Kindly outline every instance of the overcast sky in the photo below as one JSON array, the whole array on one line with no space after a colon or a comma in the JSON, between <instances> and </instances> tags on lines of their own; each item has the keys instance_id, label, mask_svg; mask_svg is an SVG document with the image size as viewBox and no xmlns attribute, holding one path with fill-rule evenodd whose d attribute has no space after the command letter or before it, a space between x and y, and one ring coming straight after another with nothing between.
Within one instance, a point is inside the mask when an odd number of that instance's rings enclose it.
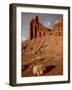
<instances>
[{"instance_id":1,"label":"overcast sky","mask_svg":"<svg viewBox=\"0 0 72 90\"><path fill-rule=\"evenodd\" d=\"M46 27L51 28L53 27L54 21L58 18L59 18L63 19L63 15L59 14L48 14L34 13L26 13L22 12L21 15L21 39L24 40L29 39L30 35L29 37L29 33L30 21L32 20L32 16L38 16L39 20L39 22L46 26Z\"/></svg>"}]
</instances>

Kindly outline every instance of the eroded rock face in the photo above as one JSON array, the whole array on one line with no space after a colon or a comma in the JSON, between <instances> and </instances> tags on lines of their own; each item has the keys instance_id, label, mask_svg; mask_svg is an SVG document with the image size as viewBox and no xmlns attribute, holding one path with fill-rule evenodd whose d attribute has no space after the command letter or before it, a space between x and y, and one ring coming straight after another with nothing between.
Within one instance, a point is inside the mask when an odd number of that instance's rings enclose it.
<instances>
[{"instance_id":1,"label":"eroded rock face","mask_svg":"<svg viewBox=\"0 0 72 90\"><path fill-rule=\"evenodd\" d=\"M63 34L63 20L58 19L56 20L55 21L53 28L53 30L51 30L43 25L39 22L38 16L34 17L33 17L30 23L30 40L27 40L22 42L22 50L23 50L25 55L26 55L40 54L40 52L45 50L46 49L47 50L51 48L54 50L56 50L58 47L59 51L62 51L63 47L62 49L63 44L62 46L63 42L63 39L62 41L63 37L62 38Z\"/></svg>"},{"instance_id":2,"label":"eroded rock face","mask_svg":"<svg viewBox=\"0 0 72 90\"><path fill-rule=\"evenodd\" d=\"M33 18L30 23L30 39L41 37L42 37L49 34L51 31L51 30L43 25L39 22L38 16L37 16Z\"/></svg>"},{"instance_id":3,"label":"eroded rock face","mask_svg":"<svg viewBox=\"0 0 72 90\"><path fill-rule=\"evenodd\" d=\"M33 75L38 76L43 75L46 70L46 67L43 65L35 65L37 66L33 66Z\"/></svg>"},{"instance_id":4,"label":"eroded rock face","mask_svg":"<svg viewBox=\"0 0 72 90\"><path fill-rule=\"evenodd\" d=\"M33 18L32 19L30 23L30 39L41 37L47 36L50 35L62 35L63 27L63 20L59 19L55 20L54 27L53 25L53 30L52 30L47 27L46 27L39 22L38 16L37 16Z\"/></svg>"},{"instance_id":5,"label":"eroded rock face","mask_svg":"<svg viewBox=\"0 0 72 90\"><path fill-rule=\"evenodd\" d=\"M53 31L55 35L63 35L63 20L62 19L59 19L55 20L53 28Z\"/></svg>"},{"instance_id":6,"label":"eroded rock face","mask_svg":"<svg viewBox=\"0 0 72 90\"><path fill-rule=\"evenodd\" d=\"M46 72L46 67L44 66L45 64L49 65L52 64L56 64L57 61L57 65L61 63L59 62L64 63L62 62L63 58L63 22L64 21L60 20L55 21L55 23L53 27L53 30L51 30L43 25L39 22L38 16L34 17L33 17L30 24L30 40L28 40L22 41L22 66L26 65L26 67L27 70L22 72L25 72L24 73L24 74L22 73L23 77L26 73L28 77L29 75L29 73L34 76L37 76L44 75L45 70ZM61 71L60 71L62 74L62 64L60 65L61 67L60 66ZM27 67L28 66L32 66L33 64L33 68L31 68ZM28 70L31 70L30 73ZM55 73L58 71L54 71ZM32 70L32 74L31 72ZM57 74L59 74L58 72Z\"/></svg>"}]
</instances>

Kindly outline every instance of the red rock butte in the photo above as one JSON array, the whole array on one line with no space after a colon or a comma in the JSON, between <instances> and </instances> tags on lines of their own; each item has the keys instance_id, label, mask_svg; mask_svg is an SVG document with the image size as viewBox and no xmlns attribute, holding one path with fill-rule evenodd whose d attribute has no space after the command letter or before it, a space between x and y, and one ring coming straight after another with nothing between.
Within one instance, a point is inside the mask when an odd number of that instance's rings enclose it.
<instances>
[{"instance_id":1,"label":"red rock butte","mask_svg":"<svg viewBox=\"0 0 72 90\"><path fill-rule=\"evenodd\" d=\"M39 37L47 36L48 34L48 36L53 34L54 35L62 35L63 31L63 20L59 19L57 19L54 23L53 29L52 30L47 27L43 25L39 22L38 16L33 16L33 17L30 23L30 39L36 38Z\"/></svg>"},{"instance_id":2,"label":"red rock butte","mask_svg":"<svg viewBox=\"0 0 72 90\"><path fill-rule=\"evenodd\" d=\"M46 73L45 71L44 75L62 75L63 73L63 20L59 18L55 20L54 24L52 29L49 28L43 25L41 25L43 24L39 21L38 16L33 16L31 21L30 24L30 30L29 28L30 34L30 39L28 40L22 41L22 51L21 49L22 53L22 77L27 76L33 76L32 70L32 66L35 65L45 65L46 69Z\"/></svg>"}]
</instances>

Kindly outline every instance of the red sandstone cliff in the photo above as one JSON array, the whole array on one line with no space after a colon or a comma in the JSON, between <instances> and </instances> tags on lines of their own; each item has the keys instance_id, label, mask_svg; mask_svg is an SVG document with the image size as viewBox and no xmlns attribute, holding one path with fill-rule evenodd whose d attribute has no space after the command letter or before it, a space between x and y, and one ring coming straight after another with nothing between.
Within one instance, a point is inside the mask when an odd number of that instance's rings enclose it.
<instances>
[{"instance_id":1,"label":"red sandstone cliff","mask_svg":"<svg viewBox=\"0 0 72 90\"><path fill-rule=\"evenodd\" d=\"M39 37L48 36L53 34L54 35L62 35L63 31L63 21L60 19L55 20L54 27L53 25L53 30L51 30L43 25L39 22L38 16L35 17L34 16L30 23L30 39L36 38Z\"/></svg>"},{"instance_id":2,"label":"red sandstone cliff","mask_svg":"<svg viewBox=\"0 0 72 90\"><path fill-rule=\"evenodd\" d=\"M43 74L46 75L62 75L63 73L63 20L59 19L57 21L56 19L53 27L53 30L51 30L43 25L39 22L38 16L35 17L34 16L30 23L30 40L23 41L22 44L22 76L33 76L32 71L32 67L30 66L34 65L38 65L42 64L46 66L47 67L48 67L46 71L47 72ZM54 69L50 70L52 68L53 65L54 67ZM50 65L51 67L49 67Z\"/></svg>"}]
</instances>

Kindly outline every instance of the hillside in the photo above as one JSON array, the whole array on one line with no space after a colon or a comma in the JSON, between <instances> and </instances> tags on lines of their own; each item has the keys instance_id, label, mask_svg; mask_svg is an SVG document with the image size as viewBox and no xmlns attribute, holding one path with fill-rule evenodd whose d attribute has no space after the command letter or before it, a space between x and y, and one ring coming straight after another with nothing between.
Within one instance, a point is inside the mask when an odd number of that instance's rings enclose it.
<instances>
[{"instance_id":1,"label":"hillside","mask_svg":"<svg viewBox=\"0 0 72 90\"><path fill-rule=\"evenodd\" d=\"M45 71L44 75L61 75L63 72L63 40L62 42L63 38L62 36L50 35L51 36L47 36L34 39L30 40L25 40L27 41L22 42L22 76L33 76L32 70L32 66L36 65L40 65L41 64L46 66L46 73Z\"/></svg>"}]
</instances>

